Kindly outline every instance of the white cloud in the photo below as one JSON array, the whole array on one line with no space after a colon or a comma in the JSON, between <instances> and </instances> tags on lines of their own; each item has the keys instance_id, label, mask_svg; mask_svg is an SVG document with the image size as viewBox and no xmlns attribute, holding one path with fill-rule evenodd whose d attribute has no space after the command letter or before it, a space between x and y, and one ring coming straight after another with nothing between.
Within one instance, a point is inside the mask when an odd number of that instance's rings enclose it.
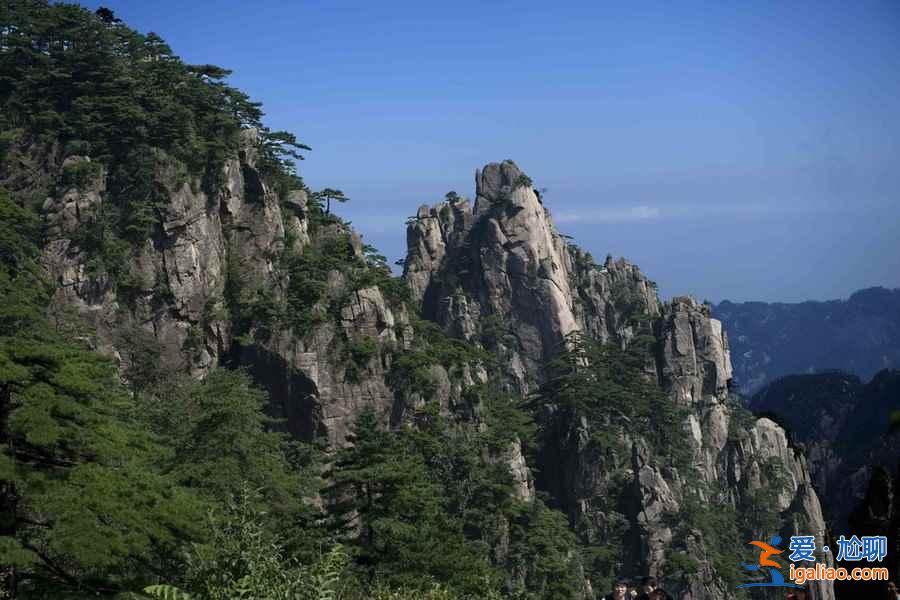
<instances>
[{"instance_id":1,"label":"white cloud","mask_svg":"<svg viewBox=\"0 0 900 600\"><path fill-rule=\"evenodd\" d=\"M629 207L612 207L597 209L590 209L574 211L563 211L553 215L554 221L561 224L568 223L591 224L654 220L659 219L661 215L660 208L643 205Z\"/></svg>"}]
</instances>

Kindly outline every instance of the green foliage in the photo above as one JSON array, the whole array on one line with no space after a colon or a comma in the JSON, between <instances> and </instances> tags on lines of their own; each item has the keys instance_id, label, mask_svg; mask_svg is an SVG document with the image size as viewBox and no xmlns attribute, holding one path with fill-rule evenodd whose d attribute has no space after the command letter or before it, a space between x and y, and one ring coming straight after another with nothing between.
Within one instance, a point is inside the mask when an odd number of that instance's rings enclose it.
<instances>
[{"instance_id":1,"label":"green foliage","mask_svg":"<svg viewBox=\"0 0 900 600\"><path fill-rule=\"evenodd\" d=\"M368 600L462 600L466 599L493 600L501 597L496 591L491 590L475 595L469 595L461 596L441 584L435 583L426 589L411 588L392 589L381 584L369 593Z\"/></svg>"},{"instance_id":2,"label":"green foliage","mask_svg":"<svg viewBox=\"0 0 900 600\"><path fill-rule=\"evenodd\" d=\"M548 365L548 378L527 404L538 426L536 457L549 487L569 485L564 481L554 483L558 457L580 453L586 461L599 464L599 469L608 475L596 484L602 486L591 500L591 512L601 517L590 522L574 523L575 529L580 532L585 573L597 589L609 587L628 565L623 564L629 520L620 501L632 484L630 440L640 439L646 442L651 461L662 466L686 471L691 461L691 450L684 434L685 413L664 394L648 371L648 362L651 357L649 343L638 335L625 350L574 334L567 337L555 360Z\"/></svg>"},{"instance_id":3,"label":"green foliage","mask_svg":"<svg viewBox=\"0 0 900 600\"><path fill-rule=\"evenodd\" d=\"M499 344L504 343L508 345L512 345L516 343L514 336L511 335L509 328L502 315L496 314L492 314L481 319L480 341L487 349L496 349Z\"/></svg>"},{"instance_id":4,"label":"green foliage","mask_svg":"<svg viewBox=\"0 0 900 600\"><path fill-rule=\"evenodd\" d=\"M103 206L93 218L75 232L72 237L73 241L87 256L86 267L88 274L95 277L108 276L115 281L127 279L130 273L132 252L131 245L117 234L117 218L114 210L107 210Z\"/></svg>"},{"instance_id":5,"label":"green foliage","mask_svg":"<svg viewBox=\"0 0 900 600\"><path fill-rule=\"evenodd\" d=\"M372 338L368 336L363 336L362 338L348 341L346 347L346 352L350 360L347 365L346 372L349 379L354 382L359 380L360 373L368 367L369 362L377 353L378 347L376 341Z\"/></svg>"},{"instance_id":6,"label":"green foliage","mask_svg":"<svg viewBox=\"0 0 900 600\"><path fill-rule=\"evenodd\" d=\"M582 571L577 550L576 539L564 515L547 507L539 498L529 505L520 504L510 523L510 560L512 570L522 569L527 575L522 587L513 591L515 596L531 600L547 599L562 600L578 597L584 584L579 575Z\"/></svg>"},{"instance_id":7,"label":"green foliage","mask_svg":"<svg viewBox=\"0 0 900 600\"><path fill-rule=\"evenodd\" d=\"M334 598L342 583L341 576L347 567L347 558L340 547L336 547L311 569L286 556L283 542L263 525L265 516L256 508L262 500L246 488L219 513L211 513L211 536L206 542L195 544L189 555L186 587L203 600L232 600L245 598L249 600L292 600L296 598Z\"/></svg>"},{"instance_id":8,"label":"green foliage","mask_svg":"<svg viewBox=\"0 0 900 600\"><path fill-rule=\"evenodd\" d=\"M416 343L415 348L400 350L395 353L387 379L393 389L419 394L428 399L434 392L435 386L431 372L431 366L439 365L450 371L468 365L488 365L493 359L488 353L462 340L448 337L435 323L423 320L413 320Z\"/></svg>"},{"instance_id":9,"label":"green foliage","mask_svg":"<svg viewBox=\"0 0 900 600\"><path fill-rule=\"evenodd\" d=\"M7 158L8 151L19 143L24 133L24 129L20 128L16 128L3 131L0 131L0 162L4 162Z\"/></svg>"},{"instance_id":10,"label":"green foliage","mask_svg":"<svg viewBox=\"0 0 900 600\"><path fill-rule=\"evenodd\" d=\"M635 289L631 282L625 279L615 279L611 285L611 299L616 308L627 318L634 317L646 313L647 309L646 299Z\"/></svg>"},{"instance_id":11,"label":"green foliage","mask_svg":"<svg viewBox=\"0 0 900 600\"><path fill-rule=\"evenodd\" d=\"M550 404L558 405L561 409L548 418L539 421L539 433L546 438L555 436L560 427L567 428L578 418L585 417L592 432L597 432L592 441L600 446L617 444L618 433L639 434L650 443L650 448L661 462L683 467L690 461L690 449L684 437L682 426L685 415L683 411L672 403L646 372L648 357L647 349L638 338L625 350L588 339L578 333L567 337L558 356L549 366L550 376L530 404L535 414L539 414L543 406Z\"/></svg>"},{"instance_id":12,"label":"green foliage","mask_svg":"<svg viewBox=\"0 0 900 600\"><path fill-rule=\"evenodd\" d=\"M329 188L325 188L312 194L311 199L321 208L323 201L325 204L325 209L324 211L326 215L330 214L330 207L332 201L343 203L351 200L340 190Z\"/></svg>"},{"instance_id":13,"label":"green foliage","mask_svg":"<svg viewBox=\"0 0 900 600\"><path fill-rule=\"evenodd\" d=\"M771 457L759 466L764 484L757 490L746 490L742 495L738 506L738 510L741 517L741 526L747 534L749 539L763 539L780 529L781 525L780 513L777 509L778 503L778 497L788 484L788 479L784 472L783 465L779 457Z\"/></svg>"},{"instance_id":14,"label":"green foliage","mask_svg":"<svg viewBox=\"0 0 900 600\"><path fill-rule=\"evenodd\" d=\"M900 410L892 410L889 415L889 433L893 434L900 430Z\"/></svg>"},{"instance_id":15,"label":"green foliage","mask_svg":"<svg viewBox=\"0 0 900 600\"><path fill-rule=\"evenodd\" d=\"M518 581L508 594L522 598L571 598L579 587L579 558L574 537L563 515L546 507L542 501L524 502L514 499L511 473L495 451L494 433L453 424L434 404L427 404L411 418L415 425L392 431L381 429L373 412L363 412L350 435L351 446L338 452L327 491L335 530L343 536L354 557L354 562L362 580L374 579L378 584L370 597L413 597L481 598L499 596L503 571L509 581ZM509 577L511 573L527 574L527 581ZM507 550L495 553L500 544Z\"/></svg>"},{"instance_id":16,"label":"green foliage","mask_svg":"<svg viewBox=\"0 0 900 600\"><path fill-rule=\"evenodd\" d=\"M668 553L666 557L666 571L671 575L691 575L697 572L699 566L696 560L684 552L674 551Z\"/></svg>"},{"instance_id":17,"label":"green foliage","mask_svg":"<svg viewBox=\"0 0 900 600\"><path fill-rule=\"evenodd\" d=\"M439 484L430 478L424 458L414 452L402 437L380 429L374 414L368 410L360 416L349 439L353 445L337 453L328 494L333 505L332 514L338 531L343 533L351 547L358 567L392 585L413 586L421 584L422 576L429 576L464 590L477 591L490 571L486 558L477 554L466 542L460 522L447 512Z\"/></svg>"},{"instance_id":18,"label":"green foliage","mask_svg":"<svg viewBox=\"0 0 900 600\"><path fill-rule=\"evenodd\" d=\"M326 299L328 276L333 271L344 271L354 264L355 258L349 236L343 233L335 235L325 236L306 246L302 252L286 251L282 257L282 267L289 278L286 293L287 315L288 324L298 333L303 334L313 326L327 318L327 314L321 305Z\"/></svg>"},{"instance_id":19,"label":"green foliage","mask_svg":"<svg viewBox=\"0 0 900 600\"><path fill-rule=\"evenodd\" d=\"M142 35L119 23L110 22L76 5L53 5L38 1L9 4L0 60L0 102L4 128L15 125L59 137L63 142L76 141L90 146L94 158L115 165L128 151L145 146L161 148L199 173L217 165L237 148L239 130L245 127L261 127L260 151L263 160L282 165L285 158L300 158L297 150L309 150L290 133L269 131L261 126L261 107L239 91L222 82L231 72L213 65L192 65L182 62L156 34Z\"/></svg>"},{"instance_id":20,"label":"green foliage","mask_svg":"<svg viewBox=\"0 0 900 600\"><path fill-rule=\"evenodd\" d=\"M41 224L36 214L15 204L4 189L0 188L0 267L7 277L37 277L36 260L39 252L38 247Z\"/></svg>"},{"instance_id":21,"label":"green foliage","mask_svg":"<svg viewBox=\"0 0 900 600\"><path fill-rule=\"evenodd\" d=\"M489 449L494 452L500 452L508 448L511 443L519 442L527 447L533 444L537 428L532 416L528 412L523 401L519 398L500 391L494 385L483 384L467 389L464 394L470 405L480 405L483 410L483 420L486 426L486 441Z\"/></svg>"},{"instance_id":22,"label":"green foliage","mask_svg":"<svg viewBox=\"0 0 900 600\"><path fill-rule=\"evenodd\" d=\"M243 599L252 600L336 600L345 596L341 593L347 585L346 573L349 557L341 546L337 545L310 565L285 556L285 548L281 541L264 526L264 515L255 508L259 503L256 493L245 488L219 512L214 511L209 514L211 534L206 542L194 544L187 557L188 567L185 586L190 592L168 584L155 585L144 588L144 593L156 598L166 599L227 600Z\"/></svg>"},{"instance_id":23,"label":"green foliage","mask_svg":"<svg viewBox=\"0 0 900 600\"><path fill-rule=\"evenodd\" d=\"M84 188L97 179L101 172L102 167L99 163L87 161L79 161L63 167L60 179L60 186L64 188L73 187L80 188Z\"/></svg>"},{"instance_id":24,"label":"green foliage","mask_svg":"<svg viewBox=\"0 0 900 600\"><path fill-rule=\"evenodd\" d=\"M677 555L686 550L679 542L696 533L700 534L707 555L717 574L729 589L733 589L746 578L739 565L746 560L745 542L754 539L766 539L780 528L775 521L767 522L763 526L769 528L764 531L756 529L760 522L753 524L745 517L747 508L764 510L777 519L777 510L774 504L754 507L751 503L759 501L746 498L744 503L736 508L731 502L720 484L714 484L713 488L701 490L695 485L686 487L680 514L670 516L675 542L674 547L669 549L666 560L673 561L667 564L666 571L673 576L690 573L691 564Z\"/></svg>"},{"instance_id":25,"label":"green foliage","mask_svg":"<svg viewBox=\"0 0 900 600\"><path fill-rule=\"evenodd\" d=\"M287 318L284 303L278 300L273 289L269 286L263 286L248 275L238 251L229 248L226 264L224 298L228 315L231 319L237 339L242 343L251 344L258 340L268 340L283 319Z\"/></svg>"},{"instance_id":26,"label":"green foliage","mask_svg":"<svg viewBox=\"0 0 900 600\"><path fill-rule=\"evenodd\" d=\"M50 4L42 0L4 3L0 46L0 160L5 160L15 148L26 154L37 148L63 147L65 156L89 154L92 160L72 163L61 169L56 181L61 188L84 187L96 179L102 165L107 174L102 210L79 233L76 243L89 257L89 274L110 277L122 299L130 303L141 287L128 268L135 247L157 234L169 193L164 186L176 183L169 172L198 182L212 197L222 186L224 160L237 156L243 129L257 128L257 167L279 193L303 186L292 163L308 148L288 132L272 131L262 126L260 105L223 81L231 72L213 65L186 65L156 34L141 35L102 11L96 14L72 4ZM14 173L23 167L12 161L7 165Z\"/></svg>"},{"instance_id":27,"label":"green foliage","mask_svg":"<svg viewBox=\"0 0 900 600\"><path fill-rule=\"evenodd\" d=\"M519 175L514 184L516 188L522 187L529 188L533 187L533 180L524 173Z\"/></svg>"},{"instance_id":28,"label":"green foliage","mask_svg":"<svg viewBox=\"0 0 900 600\"><path fill-rule=\"evenodd\" d=\"M166 470L181 484L192 488L213 499L223 501L237 495L243 485L250 485L259 492L271 512L278 513L292 510L301 483L290 460L294 450L284 434L270 431L275 422L264 414L266 395L252 384L244 372L220 368L212 371L201 381L185 378L170 378L150 395L142 397L140 406L144 418L164 440L173 453L165 463Z\"/></svg>"},{"instance_id":29,"label":"green foliage","mask_svg":"<svg viewBox=\"0 0 900 600\"><path fill-rule=\"evenodd\" d=\"M122 333L132 344L120 344L130 366L125 372L132 390L124 389L113 363L66 339L51 327L43 313L52 289L43 282L36 264L38 229L34 218L0 194L0 352L0 562L16 567L19 594L37 598L59 598L141 587L163 572L173 579L181 576L180 552L191 540L203 544L208 534L201 518L205 509L217 510L239 493L243 480L259 490L258 503L266 506L268 518L259 526L288 536L290 550L295 556L313 557L319 542L316 509L306 500L318 486L315 462L308 451L269 429L276 425L261 412L266 399L242 373L216 369L202 382L170 376L158 368L158 347L139 330Z\"/></svg>"},{"instance_id":30,"label":"green foliage","mask_svg":"<svg viewBox=\"0 0 900 600\"><path fill-rule=\"evenodd\" d=\"M387 301L393 305L397 306L410 303L412 300L412 293L405 280L401 277L392 277L389 270L386 272L382 271L382 276L376 284L382 292Z\"/></svg>"},{"instance_id":31,"label":"green foliage","mask_svg":"<svg viewBox=\"0 0 900 600\"><path fill-rule=\"evenodd\" d=\"M730 416L729 423L728 438L730 442L739 442L748 438L750 431L755 425L757 418L750 410L741 405L738 398L730 395L727 401Z\"/></svg>"},{"instance_id":32,"label":"green foliage","mask_svg":"<svg viewBox=\"0 0 900 600\"><path fill-rule=\"evenodd\" d=\"M193 596L171 585L159 584L161 585L154 585L144 588L144 592L148 595L159 600L194 600Z\"/></svg>"},{"instance_id":33,"label":"green foliage","mask_svg":"<svg viewBox=\"0 0 900 600\"><path fill-rule=\"evenodd\" d=\"M136 420L133 400L119 382L114 366L107 360L61 337L48 323L41 310L49 301L49 290L37 276L32 220L0 193L0 214L20 216L21 222L0 221L0 442L0 545L0 562L17 566L21 591L40 597L49 590L102 589L139 580L150 569L161 568L181 540L195 535L195 518L199 505L190 492L173 485L172 479L155 468L155 462L169 451Z\"/></svg>"}]
</instances>

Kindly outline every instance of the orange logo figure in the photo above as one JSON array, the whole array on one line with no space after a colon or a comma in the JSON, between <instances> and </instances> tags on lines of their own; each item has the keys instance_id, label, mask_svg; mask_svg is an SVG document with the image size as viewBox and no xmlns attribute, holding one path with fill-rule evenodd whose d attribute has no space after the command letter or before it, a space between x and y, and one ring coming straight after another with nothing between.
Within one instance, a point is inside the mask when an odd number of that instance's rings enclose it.
<instances>
[{"instance_id":1,"label":"orange logo figure","mask_svg":"<svg viewBox=\"0 0 900 600\"><path fill-rule=\"evenodd\" d=\"M751 541L750 544L756 546L762 550L759 559L759 566L769 566L781 569L781 565L774 561L769 559L769 557L775 555L783 553L785 550L780 550L762 541ZM779 542L773 540L774 544Z\"/></svg>"},{"instance_id":2,"label":"orange logo figure","mask_svg":"<svg viewBox=\"0 0 900 600\"><path fill-rule=\"evenodd\" d=\"M791 583L785 583L784 579L780 571L781 565L769 558L782 553L785 551L774 547L781 543L781 537L777 535L773 535L769 543L758 541L749 542L761 550L757 565L744 563L741 565L747 570L753 572L764 572L763 567L769 567L769 571L770 581L754 582L738 585L737 588L764 587L789 587L800 588L801 586Z\"/></svg>"}]
</instances>

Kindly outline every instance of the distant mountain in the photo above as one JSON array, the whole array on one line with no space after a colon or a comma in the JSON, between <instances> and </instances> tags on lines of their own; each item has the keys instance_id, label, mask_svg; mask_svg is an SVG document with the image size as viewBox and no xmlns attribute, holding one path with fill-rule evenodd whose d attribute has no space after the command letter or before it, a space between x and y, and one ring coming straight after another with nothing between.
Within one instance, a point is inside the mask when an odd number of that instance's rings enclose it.
<instances>
[{"instance_id":1,"label":"distant mountain","mask_svg":"<svg viewBox=\"0 0 900 600\"><path fill-rule=\"evenodd\" d=\"M851 514L865 497L874 471L880 468L889 473L896 471L900 457L900 433L889 433L891 412L900 409L900 370L888 369L879 372L866 384L855 375L839 372L787 376L772 382L749 400L749 407L759 415L767 415L785 426L793 442L805 448L813 483L825 509L826 517L836 534L842 532Z\"/></svg>"},{"instance_id":2,"label":"distant mountain","mask_svg":"<svg viewBox=\"0 0 900 600\"><path fill-rule=\"evenodd\" d=\"M713 306L712 315L721 321L729 338L735 384L742 393L749 396L779 377L794 373L813 373L836 369L852 372L867 380L881 369L900 367L900 290L874 287L855 292L848 300L794 303L735 302L725 301Z\"/></svg>"}]
</instances>

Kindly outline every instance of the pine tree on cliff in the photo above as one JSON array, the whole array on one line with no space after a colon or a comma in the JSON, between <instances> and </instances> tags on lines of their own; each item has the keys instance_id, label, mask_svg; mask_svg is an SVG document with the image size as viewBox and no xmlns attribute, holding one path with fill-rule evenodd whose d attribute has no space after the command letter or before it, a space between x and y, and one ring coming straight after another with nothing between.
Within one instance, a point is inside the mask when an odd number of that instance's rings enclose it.
<instances>
[{"instance_id":1,"label":"pine tree on cliff","mask_svg":"<svg viewBox=\"0 0 900 600\"><path fill-rule=\"evenodd\" d=\"M449 515L444 504L446 496L442 487L429 476L422 456L414 453L402 435L381 429L373 410L363 412L357 420L349 437L350 445L337 453L327 494L332 506L331 513L336 531L347 540L358 566L371 581L379 581L403 587L422 586L429 578L449 585L459 592L484 593L486 582L490 587L496 583L496 575L485 558L468 544L458 520Z\"/></svg>"},{"instance_id":2,"label":"pine tree on cliff","mask_svg":"<svg viewBox=\"0 0 900 600\"><path fill-rule=\"evenodd\" d=\"M262 413L263 396L242 372L214 371L203 382L168 380L154 388L131 393L121 383L113 362L66 338L45 318L51 290L37 263L40 223L30 212L15 205L0 188L0 563L6 567L5 597L66 597L73 590L92 595L139 588L161 575L177 581L184 549L189 542L205 540L204 512L227 504L247 484L259 490L269 518L266 525L283 534L295 556L312 557L318 537L313 523L316 516L300 496L317 483L304 477L303 461L290 460L299 449L285 443L282 435L266 431L271 421Z\"/></svg>"},{"instance_id":3,"label":"pine tree on cliff","mask_svg":"<svg viewBox=\"0 0 900 600\"><path fill-rule=\"evenodd\" d=\"M69 590L108 592L148 577L148 570L161 569L175 554L178 541L194 534L203 510L195 497L153 466L167 451L135 418L131 395L120 385L113 363L88 350L61 337L42 314L50 292L35 263L38 226L33 216L14 205L0 189L0 563L6 567L6 598L29 592L37 597L61 597Z\"/></svg>"},{"instance_id":4,"label":"pine tree on cliff","mask_svg":"<svg viewBox=\"0 0 900 600\"><path fill-rule=\"evenodd\" d=\"M342 191L340 190L329 188L324 188L324 189L314 193L313 197L316 201L320 202L324 201L326 203L325 210L325 215L330 214L330 206L332 201L344 203L350 200L350 198L346 197Z\"/></svg>"}]
</instances>

